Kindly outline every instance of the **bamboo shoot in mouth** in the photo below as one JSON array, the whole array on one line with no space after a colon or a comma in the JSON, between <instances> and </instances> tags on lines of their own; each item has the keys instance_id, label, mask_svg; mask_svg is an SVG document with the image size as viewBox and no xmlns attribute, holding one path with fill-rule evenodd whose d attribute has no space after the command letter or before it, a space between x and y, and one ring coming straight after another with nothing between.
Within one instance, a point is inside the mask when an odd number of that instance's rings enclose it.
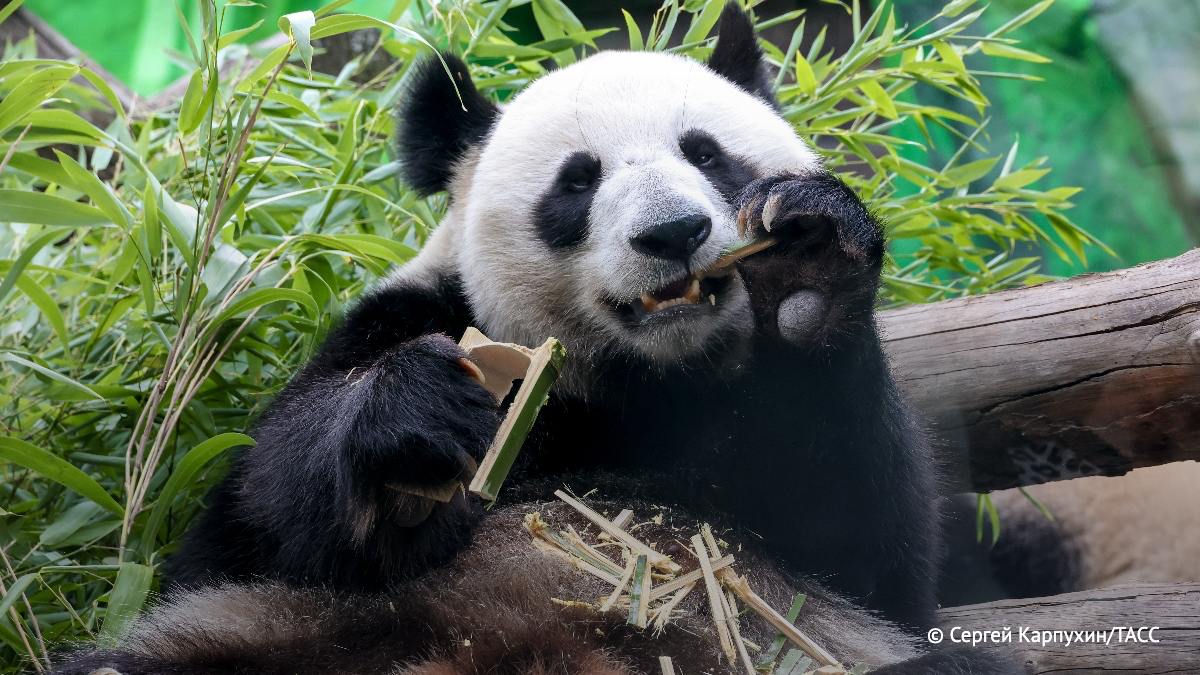
<instances>
[{"instance_id":1,"label":"bamboo shoot in mouth","mask_svg":"<svg viewBox=\"0 0 1200 675\"><path fill-rule=\"evenodd\" d=\"M722 250L721 254L713 264L698 273L698 276L707 276L724 270L744 259L766 250L777 244L779 240L771 235L750 240L740 240Z\"/></svg>"}]
</instances>

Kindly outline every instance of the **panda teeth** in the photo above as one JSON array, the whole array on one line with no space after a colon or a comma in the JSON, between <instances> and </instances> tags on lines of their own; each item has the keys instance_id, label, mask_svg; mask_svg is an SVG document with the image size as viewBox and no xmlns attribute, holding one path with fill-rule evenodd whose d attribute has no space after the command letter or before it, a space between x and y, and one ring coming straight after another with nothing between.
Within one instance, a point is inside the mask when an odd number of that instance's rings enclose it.
<instances>
[{"instance_id":1,"label":"panda teeth","mask_svg":"<svg viewBox=\"0 0 1200 675\"><path fill-rule=\"evenodd\" d=\"M700 285L700 279L694 276L690 281L688 288L682 296L663 300L658 300L648 293L641 294L640 298L643 308L647 313L651 313L679 305L686 304L698 304L701 298Z\"/></svg>"}]
</instances>

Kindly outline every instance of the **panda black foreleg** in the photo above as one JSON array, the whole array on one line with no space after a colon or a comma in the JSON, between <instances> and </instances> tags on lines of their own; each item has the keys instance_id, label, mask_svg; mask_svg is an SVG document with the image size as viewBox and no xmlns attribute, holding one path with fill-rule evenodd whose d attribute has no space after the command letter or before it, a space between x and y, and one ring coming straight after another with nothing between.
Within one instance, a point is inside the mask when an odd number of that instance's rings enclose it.
<instances>
[{"instance_id":1,"label":"panda black foreleg","mask_svg":"<svg viewBox=\"0 0 1200 675\"><path fill-rule=\"evenodd\" d=\"M747 237L772 236L780 241L773 248L741 261L740 267L760 329L798 345L824 346L836 343L841 336L859 333L870 325L884 249L883 229L854 192L834 175L823 171L804 175L786 173L754 181L744 188L737 199L739 226Z\"/></svg>"},{"instance_id":2,"label":"panda black foreleg","mask_svg":"<svg viewBox=\"0 0 1200 675\"><path fill-rule=\"evenodd\" d=\"M318 356L301 371L269 407L252 432L258 444L241 456L223 485L214 490L209 509L187 536L182 550L170 559L170 577L180 585L193 585L219 577L271 577L299 584L364 589L378 588L444 560L466 540L480 510L477 503L460 494L446 504L415 495L405 488L437 487L468 475L474 462L481 459L499 424L495 399L463 368L461 348L443 333L410 334L431 327L461 331L457 326L439 326L422 313L425 295L392 290L367 298L332 336Z\"/></svg>"}]
</instances>

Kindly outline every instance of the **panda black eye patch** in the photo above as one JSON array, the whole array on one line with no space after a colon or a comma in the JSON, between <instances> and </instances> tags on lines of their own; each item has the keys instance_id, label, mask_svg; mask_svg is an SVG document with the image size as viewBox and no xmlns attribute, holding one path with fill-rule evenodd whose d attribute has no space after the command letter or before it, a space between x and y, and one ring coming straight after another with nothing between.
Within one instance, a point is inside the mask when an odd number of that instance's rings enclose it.
<instances>
[{"instance_id":1,"label":"panda black eye patch","mask_svg":"<svg viewBox=\"0 0 1200 675\"><path fill-rule=\"evenodd\" d=\"M578 151L569 156L561 165L552 184L539 200L534 211L534 225L539 238L552 248L560 248L577 245L587 237L590 207L601 178L601 165L598 157L583 151Z\"/></svg>"},{"instance_id":2,"label":"panda black eye patch","mask_svg":"<svg viewBox=\"0 0 1200 675\"><path fill-rule=\"evenodd\" d=\"M699 169L719 193L731 204L736 196L743 188L757 177L751 163L733 154L728 153L712 135L700 129L691 129L683 133L679 139L679 148L685 159Z\"/></svg>"}]
</instances>

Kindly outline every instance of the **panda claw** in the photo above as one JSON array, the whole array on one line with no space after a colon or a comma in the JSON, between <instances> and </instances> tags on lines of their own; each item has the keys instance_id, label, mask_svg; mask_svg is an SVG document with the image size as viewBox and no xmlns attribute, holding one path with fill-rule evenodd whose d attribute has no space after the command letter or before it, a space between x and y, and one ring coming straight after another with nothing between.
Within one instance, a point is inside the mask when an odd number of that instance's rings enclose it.
<instances>
[{"instance_id":1,"label":"panda claw","mask_svg":"<svg viewBox=\"0 0 1200 675\"><path fill-rule=\"evenodd\" d=\"M481 385L486 385L486 378L483 372L476 364L466 357L458 357L458 365L470 376L474 379Z\"/></svg>"},{"instance_id":2,"label":"panda claw","mask_svg":"<svg viewBox=\"0 0 1200 675\"><path fill-rule=\"evenodd\" d=\"M773 222L778 214L783 202L783 196L777 193L769 196L763 206L761 214L761 221L763 229L767 232L771 232Z\"/></svg>"}]
</instances>

